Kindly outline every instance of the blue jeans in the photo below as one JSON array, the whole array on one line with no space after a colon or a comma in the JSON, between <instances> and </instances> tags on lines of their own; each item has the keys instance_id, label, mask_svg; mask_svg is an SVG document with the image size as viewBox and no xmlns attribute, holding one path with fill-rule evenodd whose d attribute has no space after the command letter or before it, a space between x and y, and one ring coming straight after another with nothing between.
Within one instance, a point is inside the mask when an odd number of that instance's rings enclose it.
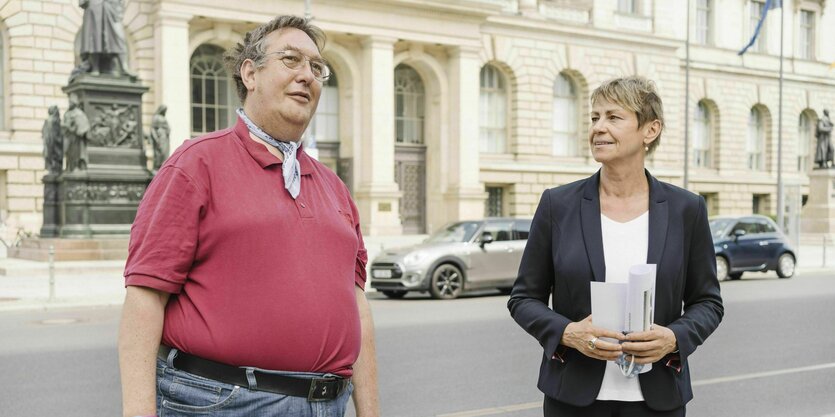
<instances>
[{"instance_id":1,"label":"blue jeans","mask_svg":"<svg viewBox=\"0 0 835 417\"><path fill-rule=\"evenodd\" d=\"M346 411L347 404L354 387L349 383L348 387L339 397L332 401L310 402L306 398L289 396L270 392L251 390L247 387L232 385L205 378L170 367L165 361L157 358L157 407L159 417L194 417L201 416L224 417L248 417L252 416L279 417L343 417ZM275 372L285 375L306 378L320 377L324 374L296 372Z\"/></svg>"}]
</instances>

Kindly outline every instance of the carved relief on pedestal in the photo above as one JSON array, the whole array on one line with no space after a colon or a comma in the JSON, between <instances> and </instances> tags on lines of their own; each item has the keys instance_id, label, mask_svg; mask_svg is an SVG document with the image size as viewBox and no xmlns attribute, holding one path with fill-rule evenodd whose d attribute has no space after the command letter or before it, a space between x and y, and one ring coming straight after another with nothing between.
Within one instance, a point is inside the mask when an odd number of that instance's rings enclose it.
<instances>
[{"instance_id":1,"label":"carved relief on pedestal","mask_svg":"<svg viewBox=\"0 0 835 417\"><path fill-rule=\"evenodd\" d=\"M87 184L81 183L72 183L67 185L64 191L66 201L76 201L80 200L94 202L110 202L118 200L125 200L133 202L137 202L141 200L145 191L145 184L116 183L91 183Z\"/></svg>"}]
</instances>

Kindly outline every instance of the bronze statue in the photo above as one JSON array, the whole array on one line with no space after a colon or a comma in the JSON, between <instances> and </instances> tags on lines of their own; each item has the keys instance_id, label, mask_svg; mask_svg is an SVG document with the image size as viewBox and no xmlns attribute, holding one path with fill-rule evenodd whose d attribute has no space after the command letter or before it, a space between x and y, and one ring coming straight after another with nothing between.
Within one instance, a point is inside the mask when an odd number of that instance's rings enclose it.
<instances>
[{"instance_id":1,"label":"bronze statue","mask_svg":"<svg viewBox=\"0 0 835 417\"><path fill-rule=\"evenodd\" d=\"M158 170L169 155L169 145L170 127L165 116L167 109L166 105L160 105L157 110L152 119L150 133L150 139L154 152L154 159L153 164L154 170Z\"/></svg>"},{"instance_id":2,"label":"bronze statue","mask_svg":"<svg viewBox=\"0 0 835 417\"><path fill-rule=\"evenodd\" d=\"M831 168L833 165L833 159L835 152L830 138L833 127L833 124L829 117L829 112L825 109L823 112L824 116L819 119L816 128L816 133L817 143L815 155L815 161L818 165L816 169L822 169Z\"/></svg>"},{"instance_id":3,"label":"bronze statue","mask_svg":"<svg viewBox=\"0 0 835 417\"><path fill-rule=\"evenodd\" d=\"M45 167L49 174L57 176L62 173L64 152L63 145L63 137L61 129L61 121L58 107L53 105L48 108L48 116L43 125L42 132L42 136L44 143L43 155L45 160Z\"/></svg>"},{"instance_id":4,"label":"bronze statue","mask_svg":"<svg viewBox=\"0 0 835 417\"><path fill-rule=\"evenodd\" d=\"M87 146L87 135L90 130L90 123L84 111L80 108L76 97L71 95L69 101L69 108L65 114L61 125L64 138L64 150L66 157L66 171L71 172L77 170L86 170L88 165Z\"/></svg>"},{"instance_id":5,"label":"bronze statue","mask_svg":"<svg viewBox=\"0 0 835 417\"><path fill-rule=\"evenodd\" d=\"M88 72L92 75L99 75L102 71L117 76L122 75L134 76L127 68L127 50L126 38L122 22L123 12L122 0L79 0L79 6L84 9L80 43L81 71Z\"/></svg>"}]
</instances>

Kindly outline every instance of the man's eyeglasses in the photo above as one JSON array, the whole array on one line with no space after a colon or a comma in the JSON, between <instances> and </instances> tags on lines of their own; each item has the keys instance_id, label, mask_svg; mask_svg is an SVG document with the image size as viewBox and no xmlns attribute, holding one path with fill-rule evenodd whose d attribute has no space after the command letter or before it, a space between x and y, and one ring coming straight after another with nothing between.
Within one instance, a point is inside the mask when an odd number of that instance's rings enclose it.
<instances>
[{"instance_id":1,"label":"man's eyeglasses","mask_svg":"<svg viewBox=\"0 0 835 417\"><path fill-rule=\"evenodd\" d=\"M312 58L307 56L296 50L286 50L268 53L264 56L275 55L279 55L279 59L288 69L296 71L302 69L306 60L310 65L311 71L315 79L321 82L325 82L330 77L331 73L329 68L324 60L320 58Z\"/></svg>"}]
</instances>

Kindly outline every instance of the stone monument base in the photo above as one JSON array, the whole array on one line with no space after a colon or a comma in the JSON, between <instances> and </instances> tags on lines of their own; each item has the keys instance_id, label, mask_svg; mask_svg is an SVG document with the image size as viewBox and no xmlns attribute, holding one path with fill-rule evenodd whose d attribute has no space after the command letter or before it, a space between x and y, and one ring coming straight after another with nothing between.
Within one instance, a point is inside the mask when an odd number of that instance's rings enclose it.
<instances>
[{"instance_id":1,"label":"stone monument base","mask_svg":"<svg viewBox=\"0 0 835 417\"><path fill-rule=\"evenodd\" d=\"M816 169L809 174L809 198L802 211L801 230L801 242L820 244L825 237L830 243L835 242L835 169Z\"/></svg>"},{"instance_id":2,"label":"stone monument base","mask_svg":"<svg viewBox=\"0 0 835 417\"><path fill-rule=\"evenodd\" d=\"M85 261L108 260L123 260L127 259L129 238L125 236L117 237L102 237L82 239L54 238L26 238L22 240L20 246L9 248L7 257L12 258L43 262L47 262L49 258L49 252L50 246L54 247L54 261Z\"/></svg>"}]
</instances>

